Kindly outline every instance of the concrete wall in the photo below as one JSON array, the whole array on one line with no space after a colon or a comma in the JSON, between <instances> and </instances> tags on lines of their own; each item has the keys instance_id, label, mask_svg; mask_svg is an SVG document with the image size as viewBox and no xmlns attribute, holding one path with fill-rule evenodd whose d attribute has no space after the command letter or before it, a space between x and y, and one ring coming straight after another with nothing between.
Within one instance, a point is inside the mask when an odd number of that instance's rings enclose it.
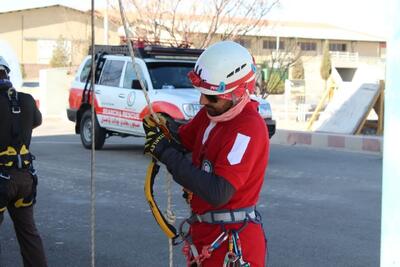
<instances>
[{"instance_id":1,"label":"concrete wall","mask_svg":"<svg viewBox=\"0 0 400 267\"><path fill-rule=\"evenodd\" d=\"M68 107L68 103L69 91L71 83L74 77L68 74L68 68L59 68L53 69L40 70L39 85L39 90L38 99L40 102L40 109L44 116L50 117L55 116L66 116L66 108Z\"/></svg>"},{"instance_id":2,"label":"concrete wall","mask_svg":"<svg viewBox=\"0 0 400 267\"><path fill-rule=\"evenodd\" d=\"M359 56L366 57L380 57L379 48L379 42L357 42L355 45L355 52L359 52Z\"/></svg>"}]
</instances>

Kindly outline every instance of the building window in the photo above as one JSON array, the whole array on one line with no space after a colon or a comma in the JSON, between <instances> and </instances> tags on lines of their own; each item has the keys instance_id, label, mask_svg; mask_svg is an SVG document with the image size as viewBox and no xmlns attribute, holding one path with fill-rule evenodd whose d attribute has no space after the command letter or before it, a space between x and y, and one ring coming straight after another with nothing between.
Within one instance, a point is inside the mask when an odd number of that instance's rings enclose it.
<instances>
[{"instance_id":1,"label":"building window","mask_svg":"<svg viewBox=\"0 0 400 267\"><path fill-rule=\"evenodd\" d=\"M247 39L238 39L237 42L238 43L244 47L249 48L251 48L251 41Z\"/></svg>"},{"instance_id":2,"label":"building window","mask_svg":"<svg viewBox=\"0 0 400 267\"><path fill-rule=\"evenodd\" d=\"M316 51L316 43L314 42L299 42L300 47L302 51Z\"/></svg>"},{"instance_id":3,"label":"building window","mask_svg":"<svg viewBox=\"0 0 400 267\"><path fill-rule=\"evenodd\" d=\"M347 45L342 43L333 43L329 44L329 50L332 51L346 52L347 50Z\"/></svg>"},{"instance_id":4,"label":"building window","mask_svg":"<svg viewBox=\"0 0 400 267\"><path fill-rule=\"evenodd\" d=\"M263 49L276 50L277 42L273 40L263 40ZM285 49L284 44L284 42L283 41L279 41L279 49L281 50Z\"/></svg>"}]
</instances>

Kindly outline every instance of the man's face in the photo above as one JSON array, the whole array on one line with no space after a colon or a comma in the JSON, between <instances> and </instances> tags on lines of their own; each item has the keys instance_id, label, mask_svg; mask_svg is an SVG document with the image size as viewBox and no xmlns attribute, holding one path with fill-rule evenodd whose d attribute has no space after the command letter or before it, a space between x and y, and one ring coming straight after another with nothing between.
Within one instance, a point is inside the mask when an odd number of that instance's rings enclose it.
<instances>
[{"instance_id":1,"label":"man's face","mask_svg":"<svg viewBox=\"0 0 400 267\"><path fill-rule=\"evenodd\" d=\"M6 70L0 68L0 79L9 79L8 75L6 71Z\"/></svg>"},{"instance_id":2,"label":"man's face","mask_svg":"<svg viewBox=\"0 0 400 267\"><path fill-rule=\"evenodd\" d=\"M217 116L222 114L231 108L233 104L231 100L222 99L217 96L207 96L203 94L201 94L200 100L200 104L205 106L209 115L212 116Z\"/></svg>"}]
</instances>

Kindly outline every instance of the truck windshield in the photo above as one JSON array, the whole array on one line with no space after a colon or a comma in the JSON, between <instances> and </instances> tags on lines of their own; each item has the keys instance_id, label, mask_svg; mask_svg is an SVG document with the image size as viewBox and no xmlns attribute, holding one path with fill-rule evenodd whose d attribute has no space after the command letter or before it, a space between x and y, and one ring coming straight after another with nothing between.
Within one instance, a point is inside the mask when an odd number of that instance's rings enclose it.
<instances>
[{"instance_id":1,"label":"truck windshield","mask_svg":"<svg viewBox=\"0 0 400 267\"><path fill-rule=\"evenodd\" d=\"M154 89L189 89L193 88L192 84L187 75L194 67L194 63L186 62L147 62L149 72Z\"/></svg>"}]
</instances>

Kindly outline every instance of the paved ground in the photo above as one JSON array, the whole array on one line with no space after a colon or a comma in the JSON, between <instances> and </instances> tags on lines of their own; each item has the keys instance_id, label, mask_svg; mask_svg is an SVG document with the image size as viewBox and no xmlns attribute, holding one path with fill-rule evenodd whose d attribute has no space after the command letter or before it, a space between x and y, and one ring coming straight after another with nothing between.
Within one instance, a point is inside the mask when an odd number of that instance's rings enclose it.
<instances>
[{"instance_id":1,"label":"paved ground","mask_svg":"<svg viewBox=\"0 0 400 267\"><path fill-rule=\"evenodd\" d=\"M379 155L315 149L303 147L272 145L271 158L260 200L259 209L262 213L269 242L269 266L379 266L381 176L382 159ZM97 210L96 243L97 266L114 266L167 267L167 242L155 223L143 195L143 187L146 164L149 160L142 155L143 140L132 138L111 138L103 150L96 153L96 206ZM38 158L36 165L40 175L38 203L36 207L36 219L44 240L50 266L90 266L90 152L82 148L78 135L61 135L57 136L40 136L33 139L32 150ZM0 241L3 246L4 267L22 266L10 219L6 219L1 231ZM180 197L180 188L173 186L174 210L179 220L189 212ZM165 203L164 182L161 178L155 190L159 204ZM175 266L185 266L179 247L175 249Z\"/></svg>"}]
</instances>

